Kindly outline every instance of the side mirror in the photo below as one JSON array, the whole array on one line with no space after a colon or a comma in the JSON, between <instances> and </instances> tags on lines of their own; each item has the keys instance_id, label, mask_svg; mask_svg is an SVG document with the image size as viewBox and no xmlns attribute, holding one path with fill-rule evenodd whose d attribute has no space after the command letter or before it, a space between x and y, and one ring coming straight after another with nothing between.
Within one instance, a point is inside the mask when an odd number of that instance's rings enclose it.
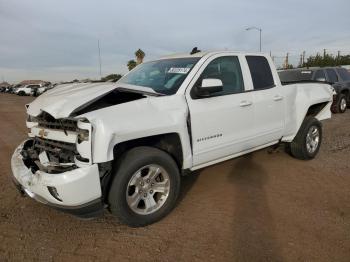
<instances>
[{"instance_id":1,"label":"side mirror","mask_svg":"<svg viewBox=\"0 0 350 262\"><path fill-rule=\"evenodd\" d=\"M207 78L202 80L201 86L198 86L197 89L197 96L202 97L207 97L211 95L213 93L219 92L223 90L223 84L221 80L220 79L208 78Z\"/></svg>"},{"instance_id":2,"label":"side mirror","mask_svg":"<svg viewBox=\"0 0 350 262\"><path fill-rule=\"evenodd\" d=\"M321 78L316 78L316 81L321 82L326 82L326 78L320 77Z\"/></svg>"}]
</instances>

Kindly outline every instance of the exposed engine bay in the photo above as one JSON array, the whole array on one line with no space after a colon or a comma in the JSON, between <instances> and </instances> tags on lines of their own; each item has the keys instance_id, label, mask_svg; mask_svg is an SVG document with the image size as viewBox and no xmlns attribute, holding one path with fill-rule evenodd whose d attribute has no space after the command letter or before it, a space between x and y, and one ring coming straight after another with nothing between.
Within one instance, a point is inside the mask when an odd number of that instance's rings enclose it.
<instances>
[{"instance_id":1,"label":"exposed engine bay","mask_svg":"<svg viewBox=\"0 0 350 262\"><path fill-rule=\"evenodd\" d=\"M72 116L80 115L89 112L116 105L129 102L147 97L144 94L135 92L125 91L121 89L116 89L98 98L91 101L76 109L72 114Z\"/></svg>"}]
</instances>

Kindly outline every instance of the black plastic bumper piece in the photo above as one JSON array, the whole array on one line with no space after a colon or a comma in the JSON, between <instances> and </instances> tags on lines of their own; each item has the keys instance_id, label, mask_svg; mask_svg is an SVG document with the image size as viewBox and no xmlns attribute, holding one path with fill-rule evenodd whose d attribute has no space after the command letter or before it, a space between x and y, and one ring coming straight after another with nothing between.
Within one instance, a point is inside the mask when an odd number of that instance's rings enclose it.
<instances>
[{"instance_id":1,"label":"black plastic bumper piece","mask_svg":"<svg viewBox=\"0 0 350 262\"><path fill-rule=\"evenodd\" d=\"M71 207L60 206L49 204L48 205L60 211L85 219L94 218L102 215L104 210L104 204L103 204L101 199L100 198L93 201L87 203L83 205Z\"/></svg>"}]
</instances>

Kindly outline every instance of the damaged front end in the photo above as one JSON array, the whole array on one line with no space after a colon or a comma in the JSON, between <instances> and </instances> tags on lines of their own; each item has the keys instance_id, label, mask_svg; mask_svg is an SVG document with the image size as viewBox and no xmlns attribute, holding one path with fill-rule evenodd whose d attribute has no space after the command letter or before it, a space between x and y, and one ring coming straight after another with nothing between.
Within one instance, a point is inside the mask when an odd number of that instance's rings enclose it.
<instances>
[{"instance_id":1,"label":"damaged front end","mask_svg":"<svg viewBox=\"0 0 350 262\"><path fill-rule=\"evenodd\" d=\"M101 197L100 172L97 164L92 164L91 147L91 138L92 128L90 123L84 119L56 119L44 112L37 117L28 117L27 126L30 130L29 135L29 139L22 143L15 151L12 157L11 163L14 181L20 191L40 202L47 204L64 211L83 217L90 217L102 212L103 208Z\"/></svg>"},{"instance_id":2,"label":"damaged front end","mask_svg":"<svg viewBox=\"0 0 350 262\"><path fill-rule=\"evenodd\" d=\"M76 168L92 164L91 147L91 138L90 140L92 129L91 125L86 119L63 119L57 120L46 113L42 113L38 118L28 118L27 125L30 130L29 137L31 138L25 144L22 153L23 158L33 171L39 170L51 173L59 173L75 169Z\"/></svg>"}]
</instances>

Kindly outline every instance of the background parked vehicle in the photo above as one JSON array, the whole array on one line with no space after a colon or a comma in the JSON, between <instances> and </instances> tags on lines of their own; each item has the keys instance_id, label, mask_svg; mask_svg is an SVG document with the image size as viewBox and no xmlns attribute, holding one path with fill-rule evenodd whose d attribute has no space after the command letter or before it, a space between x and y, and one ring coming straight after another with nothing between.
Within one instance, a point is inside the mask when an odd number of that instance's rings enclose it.
<instances>
[{"instance_id":1,"label":"background parked vehicle","mask_svg":"<svg viewBox=\"0 0 350 262\"><path fill-rule=\"evenodd\" d=\"M40 85L27 85L20 87L16 88L15 93L16 94L22 96L30 96L28 95L36 96L41 92L42 94L42 86Z\"/></svg>"},{"instance_id":2,"label":"background parked vehicle","mask_svg":"<svg viewBox=\"0 0 350 262\"><path fill-rule=\"evenodd\" d=\"M333 103L331 109L333 113L343 113L347 110L345 109L350 106L350 75L349 71L344 68L340 67L326 67L324 68L311 68L307 69L303 68L279 71L279 75L282 83L291 83L303 81L311 81L326 82L332 85L336 93L333 98Z\"/></svg>"},{"instance_id":3,"label":"background parked vehicle","mask_svg":"<svg viewBox=\"0 0 350 262\"><path fill-rule=\"evenodd\" d=\"M49 84L42 86L37 89L36 97L37 96L38 96L49 90L53 88L54 87L50 84Z\"/></svg>"},{"instance_id":4,"label":"background parked vehicle","mask_svg":"<svg viewBox=\"0 0 350 262\"><path fill-rule=\"evenodd\" d=\"M11 91L10 89L8 93L16 94L17 89L24 86L25 85L19 84L15 84L17 85L12 86Z\"/></svg>"},{"instance_id":5,"label":"background parked vehicle","mask_svg":"<svg viewBox=\"0 0 350 262\"><path fill-rule=\"evenodd\" d=\"M20 96L28 96L32 94L32 89L30 87L26 86L23 86L15 88L14 93Z\"/></svg>"},{"instance_id":6,"label":"background parked vehicle","mask_svg":"<svg viewBox=\"0 0 350 262\"><path fill-rule=\"evenodd\" d=\"M6 89L7 88L11 87L11 85L9 83L5 82L1 82L0 85L0 92L4 92Z\"/></svg>"},{"instance_id":7,"label":"background parked vehicle","mask_svg":"<svg viewBox=\"0 0 350 262\"><path fill-rule=\"evenodd\" d=\"M4 92L7 93L13 93L14 87L7 87Z\"/></svg>"}]
</instances>

